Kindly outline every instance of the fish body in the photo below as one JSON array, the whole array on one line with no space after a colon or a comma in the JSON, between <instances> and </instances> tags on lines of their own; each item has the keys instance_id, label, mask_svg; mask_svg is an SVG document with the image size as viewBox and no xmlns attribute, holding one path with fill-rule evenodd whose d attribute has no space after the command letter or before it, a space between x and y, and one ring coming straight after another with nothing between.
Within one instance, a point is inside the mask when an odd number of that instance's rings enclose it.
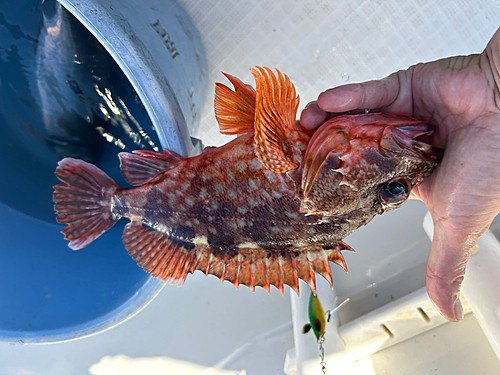
<instances>
[{"instance_id":1,"label":"fish body","mask_svg":"<svg viewBox=\"0 0 500 375\"><path fill-rule=\"evenodd\" d=\"M59 222L69 224L63 230L73 250L85 247L123 216L131 220L124 230L123 240L129 253L139 265L154 276L180 284L197 269L237 285L260 286L268 290L272 284L282 293L284 285L290 285L298 294L298 279L304 279L315 292L315 272L331 281L330 260L346 269L341 250L352 250L341 240L378 214L399 206L406 201L411 188L430 175L442 155L441 151L422 141L433 133L434 127L406 116L381 114L335 117L313 132L302 128L295 122L298 100L294 88L287 76L266 68L252 69L257 85L256 90L227 74L235 90L220 84L216 87L215 113L222 132L240 136L222 147L207 149L200 155L186 159L168 150L163 152L141 151L119 154L123 177L136 188L122 189L97 167L77 159L62 159L56 171L57 177L67 185L55 185L54 202Z\"/></svg>"}]
</instances>

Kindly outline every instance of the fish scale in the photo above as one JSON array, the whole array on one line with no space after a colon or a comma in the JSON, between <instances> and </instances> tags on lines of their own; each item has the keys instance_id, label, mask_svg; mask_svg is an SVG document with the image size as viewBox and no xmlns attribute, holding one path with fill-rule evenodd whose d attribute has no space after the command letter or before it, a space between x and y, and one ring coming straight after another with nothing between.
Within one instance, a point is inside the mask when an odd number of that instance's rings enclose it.
<instances>
[{"instance_id":1,"label":"fish scale","mask_svg":"<svg viewBox=\"0 0 500 375\"><path fill-rule=\"evenodd\" d=\"M56 176L67 185L55 185L54 199L58 222L69 224L63 230L73 249L83 248L108 229L122 216L132 220L126 226L122 238L128 253L142 268L156 277L181 285L189 274L199 270L230 282L237 287L242 283L253 291L257 285L269 292L272 284L282 293L286 284L299 293L299 279L304 280L315 293L316 272L332 283L329 262L334 262L347 271L342 251L352 249L341 240L377 215L400 206L408 197L411 187L429 176L440 160L442 151L420 140L433 133L433 126L403 115L379 114L334 117L314 131L305 130L295 121L298 101L294 88L287 75L258 67L251 70L257 82L256 89L225 73L235 90L221 84L216 85L215 112L222 133L239 135L225 146L206 148L201 155L186 159L169 150L161 152L141 151L119 154L122 174L135 189L120 188L101 170L81 160L63 159L56 170ZM393 194L388 187L400 184Z\"/></svg>"}]
</instances>

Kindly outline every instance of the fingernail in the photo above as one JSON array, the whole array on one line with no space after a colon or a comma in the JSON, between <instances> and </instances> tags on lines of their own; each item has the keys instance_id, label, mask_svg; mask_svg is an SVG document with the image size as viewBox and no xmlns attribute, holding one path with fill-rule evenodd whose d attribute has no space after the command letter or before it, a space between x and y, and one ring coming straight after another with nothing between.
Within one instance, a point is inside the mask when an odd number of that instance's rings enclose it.
<instances>
[{"instance_id":1,"label":"fingernail","mask_svg":"<svg viewBox=\"0 0 500 375\"><path fill-rule=\"evenodd\" d=\"M305 106L304 110L308 109L309 108L313 105L317 105L317 101L312 101L310 102Z\"/></svg>"},{"instance_id":2,"label":"fingernail","mask_svg":"<svg viewBox=\"0 0 500 375\"><path fill-rule=\"evenodd\" d=\"M453 307L454 309L455 319L458 320L462 320L464 316L463 309L460 301L458 297L455 302Z\"/></svg>"}]
</instances>

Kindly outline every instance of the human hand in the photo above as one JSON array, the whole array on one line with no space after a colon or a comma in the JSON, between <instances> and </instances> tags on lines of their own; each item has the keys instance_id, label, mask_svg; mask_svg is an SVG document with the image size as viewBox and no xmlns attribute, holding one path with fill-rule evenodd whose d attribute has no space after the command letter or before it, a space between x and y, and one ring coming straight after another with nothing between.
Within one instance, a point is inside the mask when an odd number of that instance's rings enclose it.
<instances>
[{"instance_id":1,"label":"human hand","mask_svg":"<svg viewBox=\"0 0 500 375\"><path fill-rule=\"evenodd\" d=\"M415 65L406 70L398 71L383 79L359 84L350 84L330 89L320 94L316 102L310 103L302 113L300 121L305 128L313 129L334 115L360 109L367 109L389 113L402 113L437 125L437 130L430 140L431 144L446 149L440 165L430 177L412 190L412 197L423 200L430 212L434 223L434 237L427 267L427 288L430 298L444 317L452 322L463 319L463 309L458 297L467 262L478 239L488 228L500 210L500 28L494 35L483 52L477 55L458 56Z\"/></svg>"}]
</instances>

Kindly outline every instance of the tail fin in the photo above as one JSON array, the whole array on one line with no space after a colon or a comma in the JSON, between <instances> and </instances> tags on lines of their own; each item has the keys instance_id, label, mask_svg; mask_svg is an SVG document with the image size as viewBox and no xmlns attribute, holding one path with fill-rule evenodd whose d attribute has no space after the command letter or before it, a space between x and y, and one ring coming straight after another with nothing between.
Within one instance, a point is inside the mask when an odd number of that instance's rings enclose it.
<instances>
[{"instance_id":1,"label":"tail fin","mask_svg":"<svg viewBox=\"0 0 500 375\"><path fill-rule=\"evenodd\" d=\"M74 250L81 249L89 244L107 230L112 227L119 218L114 216L111 211L111 199L118 187L110 177L97 167L81 160L70 158L65 158L59 162L55 173L59 180L68 185L54 185L55 191L53 195L54 207L57 217L57 222L68 224L61 232L65 235L65 239L70 240L69 247Z\"/></svg>"}]
</instances>

